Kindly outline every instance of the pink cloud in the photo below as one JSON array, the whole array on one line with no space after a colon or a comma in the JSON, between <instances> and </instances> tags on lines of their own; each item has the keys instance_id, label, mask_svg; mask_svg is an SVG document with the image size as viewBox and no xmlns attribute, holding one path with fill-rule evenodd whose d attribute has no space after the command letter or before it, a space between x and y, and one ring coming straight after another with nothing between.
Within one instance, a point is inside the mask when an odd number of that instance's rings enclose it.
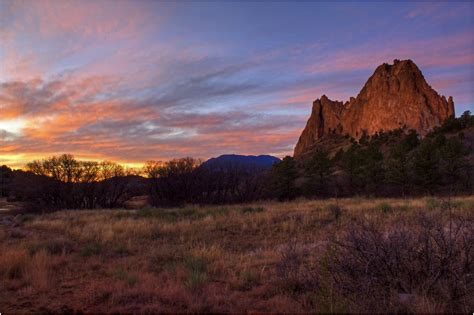
<instances>
[{"instance_id":1,"label":"pink cloud","mask_svg":"<svg viewBox=\"0 0 474 315\"><path fill-rule=\"evenodd\" d=\"M390 62L394 59L411 59L423 67L440 67L455 66L471 64L474 62L474 52L472 49L474 42L471 32L456 34L458 35L447 38L440 38L403 42L389 42L381 47L381 42L374 42L346 49L341 52L329 55L314 63L305 70L311 74L344 71L351 71L369 69L373 69L374 66L385 62Z\"/></svg>"},{"instance_id":2,"label":"pink cloud","mask_svg":"<svg viewBox=\"0 0 474 315\"><path fill-rule=\"evenodd\" d=\"M411 19L416 18L422 16L431 16L436 12L442 7L442 3L424 2L426 3L421 3L417 5L414 9L407 13L405 17Z\"/></svg>"},{"instance_id":3,"label":"pink cloud","mask_svg":"<svg viewBox=\"0 0 474 315\"><path fill-rule=\"evenodd\" d=\"M252 154L267 152L277 154L290 153L296 132L294 118L283 116L276 116L269 118L260 118L245 112L237 111L224 113L220 112L202 114L179 112L154 111L153 103L142 103L138 100L118 98L110 98L103 100L97 97L105 92L114 81L108 82L100 77L80 78L66 76L61 79L50 81L38 79L25 82L3 83L0 87L0 100L9 100L10 118L20 118L26 121L26 125L14 139L3 142L0 148L0 155L7 161L17 161L12 165L17 166L32 159L65 152L69 152L83 158L106 159L128 162L140 163L150 159L160 159L165 160L176 157L189 155L206 158L222 153L237 152Z\"/></svg>"},{"instance_id":4,"label":"pink cloud","mask_svg":"<svg viewBox=\"0 0 474 315\"><path fill-rule=\"evenodd\" d=\"M14 29L21 31L31 31L35 29L39 31L39 34L45 38L58 36L66 33L83 39L89 37L97 39L122 39L137 35L138 31L146 21L152 18L151 13L130 1L112 1L108 0L98 1L89 1L67 0L60 1L46 0L39 0L37 1L17 1L10 3L8 12L13 15L19 17L14 24Z\"/></svg>"}]
</instances>

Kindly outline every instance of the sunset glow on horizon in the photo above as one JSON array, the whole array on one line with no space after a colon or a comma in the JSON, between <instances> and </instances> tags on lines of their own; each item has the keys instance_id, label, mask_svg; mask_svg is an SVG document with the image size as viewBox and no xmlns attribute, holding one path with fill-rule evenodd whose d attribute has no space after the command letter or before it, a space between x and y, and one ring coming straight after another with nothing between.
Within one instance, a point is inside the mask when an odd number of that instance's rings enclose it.
<instances>
[{"instance_id":1,"label":"sunset glow on horizon","mask_svg":"<svg viewBox=\"0 0 474 315\"><path fill-rule=\"evenodd\" d=\"M16 1L0 0L0 164L20 168L30 161L69 152L79 159L115 161L130 167L139 167L148 160L166 160L187 156L205 159L223 154L268 154L280 157L291 154L311 111L312 102L325 93L329 98L345 101L357 94L378 65L396 59L412 59L420 68L429 84L440 94L453 97L457 116L466 110L474 111L474 2L389 2L381 4L345 2L254 2L76 1Z\"/></svg>"}]
</instances>

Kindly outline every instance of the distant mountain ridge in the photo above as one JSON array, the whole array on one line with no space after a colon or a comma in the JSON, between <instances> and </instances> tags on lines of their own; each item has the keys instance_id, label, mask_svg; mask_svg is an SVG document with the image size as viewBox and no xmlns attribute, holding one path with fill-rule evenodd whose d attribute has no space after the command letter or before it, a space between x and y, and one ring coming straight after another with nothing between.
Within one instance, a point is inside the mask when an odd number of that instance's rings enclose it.
<instances>
[{"instance_id":1,"label":"distant mountain ridge","mask_svg":"<svg viewBox=\"0 0 474 315\"><path fill-rule=\"evenodd\" d=\"M247 155L225 154L208 160L203 163L201 167L212 169L223 169L239 167L251 168L266 169L272 167L272 165L280 161L280 159L276 157L268 155L258 155L260 156Z\"/></svg>"},{"instance_id":2,"label":"distant mountain ridge","mask_svg":"<svg viewBox=\"0 0 474 315\"><path fill-rule=\"evenodd\" d=\"M425 135L435 127L439 126L450 117L454 117L454 103L452 97L440 96L426 81L422 73L412 60L394 60L394 64L390 65L385 63L377 67L374 73L368 80L356 98L351 97L347 102L332 101L325 95L313 102L312 112L294 150L294 156L297 157L314 147L318 140L329 135L348 135L356 139L360 138L363 134L372 135L382 130L387 131L396 129L405 126L409 129L414 129L421 135Z\"/></svg>"}]
</instances>

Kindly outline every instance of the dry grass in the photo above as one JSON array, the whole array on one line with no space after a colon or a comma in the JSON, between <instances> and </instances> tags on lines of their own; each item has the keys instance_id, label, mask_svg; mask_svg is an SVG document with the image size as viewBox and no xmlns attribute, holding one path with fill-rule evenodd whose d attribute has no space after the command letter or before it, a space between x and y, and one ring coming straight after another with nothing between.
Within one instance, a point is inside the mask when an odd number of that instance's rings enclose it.
<instances>
[{"instance_id":1,"label":"dry grass","mask_svg":"<svg viewBox=\"0 0 474 315\"><path fill-rule=\"evenodd\" d=\"M9 248L3 247L1 251L0 262L0 273L3 279L19 279L23 277L25 272L26 266L29 260L28 253L25 249Z\"/></svg>"},{"instance_id":2,"label":"dry grass","mask_svg":"<svg viewBox=\"0 0 474 315\"><path fill-rule=\"evenodd\" d=\"M27 248L3 248L1 257L0 258L0 274L3 282L5 280L6 287L1 289L9 288L12 289L30 287L39 293L47 290L54 284L54 277L52 268L54 261L48 253L44 250L37 252L32 255L29 254Z\"/></svg>"},{"instance_id":3,"label":"dry grass","mask_svg":"<svg viewBox=\"0 0 474 315\"><path fill-rule=\"evenodd\" d=\"M45 250L41 250L33 255L27 265L25 273L25 277L30 284L36 289L40 292L48 290L53 284L52 273L52 263L51 258Z\"/></svg>"},{"instance_id":4,"label":"dry grass","mask_svg":"<svg viewBox=\"0 0 474 315\"><path fill-rule=\"evenodd\" d=\"M354 220L368 219L388 229L401 218L408 221L413 220L421 213L446 213L471 219L474 215L474 196L443 200L430 198L408 199L366 199L362 198L317 200L299 200L285 203L263 202L242 205L207 207L188 206L181 209L158 209L144 208L137 210L64 211L37 216L24 221L19 227L0 226L1 249L0 262L0 301L5 301L2 311L29 312L70 312L74 311L93 312L242 312L247 311L316 312L357 311L356 306L344 302L344 296L332 289L329 272L320 268L329 257L328 246L332 239L354 225ZM409 310L414 311L444 311L445 303L431 300L427 297L420 297ZM318 278L313 277L317 268Z\"/></svg>"}]
</instances>

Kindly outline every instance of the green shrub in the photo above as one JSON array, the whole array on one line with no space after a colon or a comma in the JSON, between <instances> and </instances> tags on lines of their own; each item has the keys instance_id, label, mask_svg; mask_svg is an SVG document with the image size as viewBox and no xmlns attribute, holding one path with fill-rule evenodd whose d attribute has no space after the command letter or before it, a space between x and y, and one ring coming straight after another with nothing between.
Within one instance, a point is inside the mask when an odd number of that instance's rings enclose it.
<instances>
[{"instance_id":1,"label":"green shrub","mask_svg":"<svg viewBox=\"0 0 474 315\"><path fill-rule=\"evenodd\" d=\"M330 204L328 207L328 211L333 215L335 220L338 221L341 216L343 212L343 210L339 205L335 204Z\"/></svg>"},{"instance_id":2,"label":"green shrub","mask_svg":"<svg viewBox=\"0 0 474 315\"><path fill-rule=\"evenodd\" d=\"M228 214L229 213L229 209L225 207L221 208L208 211L208 215L209 214L214 217L220 216L224 216Z\"/></svg>"},{"instance_id":3,"label":"green shrub","mask_svg":"<svg viewBox=\"0 0 474 315\"><path fill-rule=\"evenodd\" d=\"M454 200L446 200L442 202L441 203L441 209L447 211L445 210L454 209L463 208L464 204L463 202Z\"/></svg>"},{"instance_id":4,"label":"green shrub","mask_svg":"<svg viewBox=\"0 0 474 315\"><path fill-rule=\"evenodd\" d=\"M184 208L166 209L162 209L146 207L138 210L135 215L136 218L154 218L168 222L173 223L183 219L197 220L202 218L206 216L206 213L200 212L194 208Z\"/></svg>"},{"instance_id":5,"label":"green shrub","mask_svg":"<svg viewBox=\"0 0 474 315\"><path fill-rule=\"evenodd\" d=\"M207 260L202 257L192 257L185 260L185 268L188 270L200 272L206 272L207 268Z\"/></svg>"},{"instance_id":6,"label":"green shrub","mask_svg":"<svg viewBox=\"0 0 474 315\"><path fill-rule=\"evenodd\" d=\"M88 243L81 251L81 255L85 257L87 257L95 255L99 255L101 254L103 249L101 244L96 242L90 242L92 243Z\"/></svg>"},{"instance_id":7,"label":"green shrub","mask_svg":"<svg viewBox=\"0 0 474 315\"><path fill-rule=\"evenodd\" d=\"M244 290L245 291L249 290L260 283L260 278L258 274L249 270L248 270L241 272L239 276L241 282L239 288L240 290Z\"/></svg>"},{"instance_id":8,"label":"green shrub","mask_svg":"<svg viewBox=\"0 0 474 315\"><path fill-rule=\"evenodd\" d=\"M435 198L428 198L426 201L426 207L428 210L432 210L439 209L441 204L439 200Z\"/></svg>"},{"instance_id":9,"label":"green shrub","mask_svg":"<svg viewBox=\"0 0 474 315\"><path fill-rule=\"evenodd\" d=\"M16 251L11 251L6 254L8 255L0 256L1 263L0 266L0 280L2 276L9 279L20 279L24 276L25 270L27 263L30 258L26 252L20 250ZM4 287L3 280L2 278L2 287Z\"/></svg>"},{"instance_id":10,"label":"green shrub","mask_svg":"<svg viewBox=\"0 0 474 315\"><path fill-rule=\"evenodd\" d=\"M187 275L186 279L184 283L186 287L192 290L196 290L201 288L208 280L207 269L207 261L202 257L192 257L185 260L185 267L187 271Z\"/></svg>"},{"instance_id":11,"label":"green shrub","mask_svg":"<svg viewBox=\"0 0 474 315\"><path fill-rule=\"evenodd\" d=\"M29 254L32 255L42 250L43 250L52 255L68 254L72 252L73 245L70 241L63 239L53 239L49 240L38 242L40 243L35 243L29 246Z\"/></svg>"},{"instance_id":12,"label":"green shrub","mask_svg":"<svg viewBox=\"0 0 474 315\"><path fill-rule=\"evenodd\" d=\"M170 245L159 248L154 251L149 259L149 270L153 272L157 273L161 272L164 268L173 268L182 258L182 252L180 248L175 246Z\"/></svg>"},{"instance_id":13,"label":"green shrub","mask_svg":"<svg viewBox=\"0 0 474 315\"><path fill-rule=\"evenodd\" d=\"M115 277L118 279L123 281L127 283L128 286L133 287L137 282L138 284L138 276L133 274L129 274L128 272L123 269L119 269L115 274Z\"/></svg>"},{"instance_id":14,"label":"green shrub","mask_svg":"<svg viewBox=\"0 0 474 315\"><path fill-rule=\"evenodd\" d=\"M406 204L405 205L401 205L395 208L398 210L404 212L409 210L410 208L410 206Z\"/></svg>"},{"instance_id":15,"label":"green shrub","mask_svg":"<svg viewBox=\"0 0 474 315\"><path fill-rule=\"evenodd\" d=\"M244 213L254 213L261 212L265 211L265 208L261 207L245 207L241 209L241 212Z\"/></svg>"},{"instance_id":16,"label":"green shrub","mask_svg":"<svg viewBox=\"0 0 474 315\"><path fill-rule=\"evenodd\" d=\"M208 281L208 277L206 273L199 272L195 271L190 271L192 272L188 272L184 285L189 289L194 291L199 289Z\"/></svg>"},{"instance_id":17,"label":"green shrub","mask_svg":"<svg viewBox=\"0 0 474 315\"><path fill-rule=\"evenodd\" d=\"M137 218L147 218L156 216L155 211L157 210L147 207L143 207L145 208L140 208L140 209L136 211L135 216Z\"/></svg>"},{"instance_id":18,"label":"green shrub","mask_svg":"<svg viewBox=\"0 0 474 315\"><path fill-rule=\"evenodd\" d=\"M120 219L125 218L136 217L136 213L135 213L131 210L121 210L114 214L114 216L115 218Z\"/></svg>"},{"instance_id":19,"label":"green shrub","mask_svg":"<svg viewBox=\"0 0 474 315\"><path fill-rule=\"evenodd\" d=\"M176 211L179 218L195 220L197 220L201 219L206 216L206 214L197 210L198 209L192 208L186 208L182 209L179 209Z\"/></svg>"},{"instance_id":20,"label":"green shrub","mask_svg":"<svg viewBox=\"0 0 474 315\"><path fill-rule=\"evenodd\" d=\"M378 204L376 208L379 211L383 213L388 213L392 211L392 207L389 203L383 202L379 204Z\"/></svg>"},{"instance_id":21,"label":"green shrub","mask_svg":"<svg viewBox=\"0 0 474 315\"><path fill-rule=\"evenodd\" d=\"M131 254L130 250L128 248L125 244L121 243L119 244L118 244L113 248L113 252L118 255L121 256L127 256Z\"/></svg>"},{"instance_id":22,"label":"green shrub","mask_svg":"<svg viewBox=\"0 0 474 315\"><path fill-rule=\"evenodd\" d=\"M32 221L35 217L34 215L28 214L22 214L18 217L17 222L18 222L22 224L26 222Z\"/></svg>"}]
</instances>

